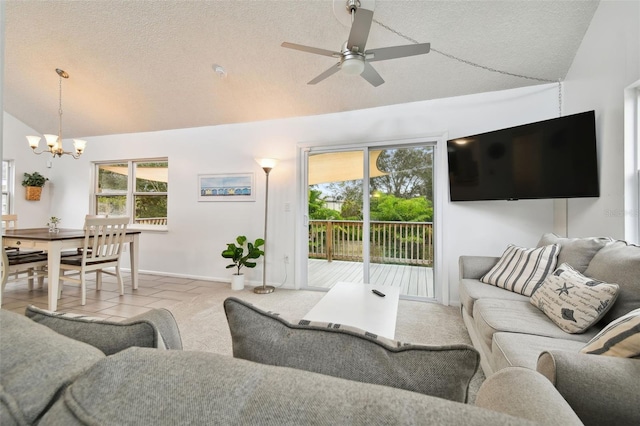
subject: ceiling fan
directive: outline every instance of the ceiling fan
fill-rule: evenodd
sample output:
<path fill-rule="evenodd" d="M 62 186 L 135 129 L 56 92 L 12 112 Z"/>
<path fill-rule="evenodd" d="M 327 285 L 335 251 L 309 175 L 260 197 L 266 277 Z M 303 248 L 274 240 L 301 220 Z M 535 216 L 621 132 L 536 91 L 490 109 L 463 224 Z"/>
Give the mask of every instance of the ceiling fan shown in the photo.
<path fill-rule="evenodd" d="M 359 0 L 347 0 L 347 9 L 351 16 L 352 24 L 348 40 L 344 43 L 340 52 L 332 51 L 293 43 L 283 42 L 281 46 L 310 53 L 337 58 L 340 59 L 337 63 L 307 83 L 313 85 L 340 71 L 352 75 L 360 75 L 372 85 L 377 87 L 385 82 L 370 64 L 372 62 L 424 54 L 430 52 L 430 43 L 424 43 L 365 50 L 365 48 L 373 18 L 373 11 L 359 7 Z"/>

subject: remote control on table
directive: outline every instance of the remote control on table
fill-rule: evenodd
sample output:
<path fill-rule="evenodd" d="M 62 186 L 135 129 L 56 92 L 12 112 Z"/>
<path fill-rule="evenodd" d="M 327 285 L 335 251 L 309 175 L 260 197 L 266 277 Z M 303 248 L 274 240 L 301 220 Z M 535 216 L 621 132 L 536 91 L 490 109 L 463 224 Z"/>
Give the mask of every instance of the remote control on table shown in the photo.
<path fill-rule="evenodd" d="M 373 293 L 380 297 L 384 297 L 387 296 L 383 293 L 377 290 L 373 289 L 372 292 Z"/>

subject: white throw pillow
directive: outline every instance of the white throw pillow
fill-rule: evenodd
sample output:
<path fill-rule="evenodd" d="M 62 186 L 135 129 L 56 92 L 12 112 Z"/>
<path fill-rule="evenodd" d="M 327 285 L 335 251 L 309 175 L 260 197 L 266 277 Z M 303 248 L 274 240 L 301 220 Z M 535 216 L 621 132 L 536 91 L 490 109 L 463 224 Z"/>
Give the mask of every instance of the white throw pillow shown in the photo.
<path fill-rule="evenodd" d="M 557 325 L 567 333 L 582 333 L 604 316 L 614 303 L 618 294 L 619 288 L 618 284 L 609 284 L 584 276 L 574 269 L 567 263 L 563 263 L 553 273 L 548 276 L 537 290 L 531 297 L 530 302 L 544 313 Z"/>
<path fill-rule="evenodd" d="M 581 349 L 581 353 L 602 355 L 631 358 L 640 358 L 640 308 L 630 312 L 615 320 L 608 325 Z"/>
<path fill-rule="evenodd" d="M 559 250 L 559 246 L 556 243 L 538 248 L 524 248 L 513 245 L 509 245 L 498 262 L 490 271 L 480 278 L 481 282 L 489 284 L 527 296 L 531 296 L 549 274 L 555 269 Z"/>

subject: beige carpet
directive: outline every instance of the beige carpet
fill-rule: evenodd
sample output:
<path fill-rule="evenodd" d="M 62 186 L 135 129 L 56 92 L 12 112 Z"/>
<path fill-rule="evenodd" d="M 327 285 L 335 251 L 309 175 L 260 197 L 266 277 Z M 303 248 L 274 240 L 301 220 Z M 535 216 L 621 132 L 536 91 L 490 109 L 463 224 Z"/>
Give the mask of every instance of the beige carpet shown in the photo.
<path fill-rule="evenodd" d="M 215 283 L 206 294 L 195 295 L 192 300 L 188 300 L 169 308 L 176 318 L 182 335 L 184 350 L 195 350 L 213 352 L 232 356 L 231 338 L 223 308 L 223 301 L 228 297 L 235 297 L 247 301 L 264 310 L 276 312 L 289 321 L 301 319 L 326 293 L 317 291 L 289 290 L 277 289 L 273 294 L 257 295 L 249 288 L 239 291 L 231 291 L 229 284 Z M 472 344 L 464 326 L 458 307 L 447 307 L 434 303 L 400 300 L 399 304 L 395 338 L 400 341 L 427 345 Z M 472 402 L 479 386 L 485 378 L 480 370 L 474 378 L 470 387 Z"/>

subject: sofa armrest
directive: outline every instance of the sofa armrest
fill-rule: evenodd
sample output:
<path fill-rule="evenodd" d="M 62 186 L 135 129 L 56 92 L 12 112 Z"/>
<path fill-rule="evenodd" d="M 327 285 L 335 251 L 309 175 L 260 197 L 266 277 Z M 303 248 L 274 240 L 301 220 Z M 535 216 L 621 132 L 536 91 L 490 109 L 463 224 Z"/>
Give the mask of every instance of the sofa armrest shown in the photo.
<path fill-rule="evenodd" d="M 542 424 L 556 424 L 565 426 L 572 425 L 582 425 L 581 421 L 571 407 L 545 377 L 535 371 L 520 367 L 507 367 L 488 377 L 481 386 L 476 397 L 475 405 L 484 408 L 533 421 Z"/>
<path fill-rule="evenodd" d="M 564 351 L 548 351 L 541 354 L 538 360 L 537 369 L 541 374 L 545 375 L 567 401 L 585 424 L 598 424 L 635 425 L 640 424 L 640 404 L 638 404 L 638 395 L 640 395 L 640 359 L 623 358 Z"/>
<path fill-rule="evenodd" d="M 488 272 L 497 263 L 500 258 L 491 256 L 460 256 L 459 259 L 460 279 L 478 279 Z"/>
<path fill-rule="evenodd" d="M 124 324 L 130 324 L 142 321 L 152 324 L 160 338 L 162 339 L 165 349 L 178 350 L 182 350 L 183 346 L 182 345 L 181 335 L 175 318 L 169 310 L 162 308 L 150 310 L 121 322 Z"/>
<path fill-rule="evenodd" d="M 60 334 L 91 345 L 99 349 L 108 356 L 133 346 L 166 349 L 183 349 L 179 331 L 173 315 L 167 309 L 154 309 L 121 322 L 116 322 L 75 314 L 52 312 L 31 305 L 26 308 L 25 315 L 32 320 L 48 327 Z"/>

